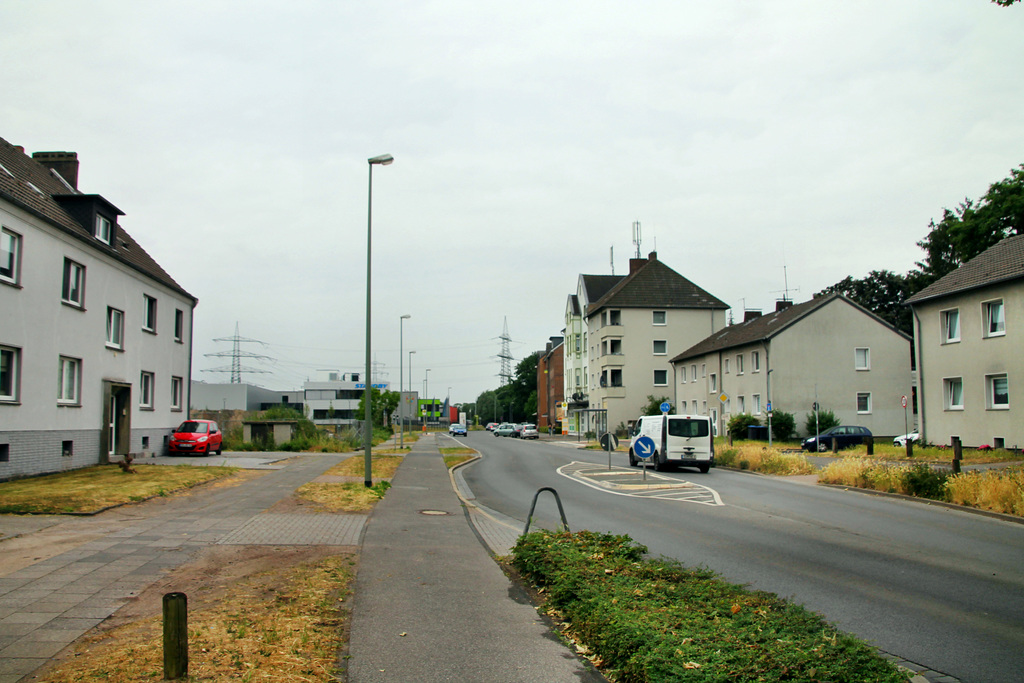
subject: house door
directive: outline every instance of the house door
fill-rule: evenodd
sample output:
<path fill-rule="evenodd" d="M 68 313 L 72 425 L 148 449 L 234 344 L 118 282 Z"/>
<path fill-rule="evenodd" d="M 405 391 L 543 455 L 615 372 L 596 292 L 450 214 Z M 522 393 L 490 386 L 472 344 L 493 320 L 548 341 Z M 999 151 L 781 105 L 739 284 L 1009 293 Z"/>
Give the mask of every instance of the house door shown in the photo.
<path fill-rule="evenodd" d="M 103 443 L 103 448 L 101 452 L 104 457 L 105 461 L 109 462 L 111 456 L 128 454 L 130 445 L 130 405 L 131 389 L 130 385 L 118 384 L 111 382 L 104 382 L 104 392 L 107 398 L 104 404 Z"/>

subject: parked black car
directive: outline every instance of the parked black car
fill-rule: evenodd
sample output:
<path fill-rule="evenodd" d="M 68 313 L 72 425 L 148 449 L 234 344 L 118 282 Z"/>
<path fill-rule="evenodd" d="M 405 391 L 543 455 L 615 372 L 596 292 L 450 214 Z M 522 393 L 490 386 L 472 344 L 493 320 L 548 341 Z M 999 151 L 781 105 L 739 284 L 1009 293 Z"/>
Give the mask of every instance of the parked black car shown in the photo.
<path fill-rule="evenodd" d="M 820 434 L 818 438 L 811 436 L 804 440 L 802 445 L 803 449 L 812 452 L 825 452 L 831 450 L 833 437 L 836 441 L 838 450 L 862 444 L 865 438 L 872 436 L 871 432 L 863 427 L 842 425 L 833 427 Z"/>

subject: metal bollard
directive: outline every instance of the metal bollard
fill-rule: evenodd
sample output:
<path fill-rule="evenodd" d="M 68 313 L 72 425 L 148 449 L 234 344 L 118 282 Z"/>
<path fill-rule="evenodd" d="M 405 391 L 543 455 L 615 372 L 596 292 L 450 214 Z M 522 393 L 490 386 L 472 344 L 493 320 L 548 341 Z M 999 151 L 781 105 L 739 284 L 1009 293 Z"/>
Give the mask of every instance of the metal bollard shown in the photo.
<path fill-rule="evenodd" d="M 867 450 L 867 455 L 870 456 L 874 454 L 874 441 L 873 437 L 865 437 L 866 446 Z"/>
<path fill-rule="evenodd" d="M 188 674 L 187 610 L 187 596 L 183 593 L 175 592 L 163 595 L 163 630 L 164 680 L 173 680 L 186 678 Z"/>
<path fill-rule="evenodd" d="M 952 464 L 952 469 L 953 473 L 961 473 L 962 446 L 960 437 L 956 436 L 951 436 L 951 443 L 954 453 Z"/>

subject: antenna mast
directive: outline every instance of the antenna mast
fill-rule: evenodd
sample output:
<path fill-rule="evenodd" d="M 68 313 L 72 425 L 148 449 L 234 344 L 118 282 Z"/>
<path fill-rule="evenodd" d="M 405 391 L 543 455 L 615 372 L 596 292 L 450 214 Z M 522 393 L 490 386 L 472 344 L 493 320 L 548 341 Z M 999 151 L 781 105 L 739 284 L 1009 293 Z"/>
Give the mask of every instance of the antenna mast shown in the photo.
<path fill-rule="evenodd" d="M 611 274 L 614 275 L 614 248 L 613 244 L 610 248 L 610 260 Z"/>
<path fill-rule="evenodd" d="M 507 320 L 507 316 L 504 320 L 503 332 L 500 338 L 501 342 L 501 351 L 499 355 L 500 363 L 500 369 L 499 374 L 500 382 L 500 386 L 504 386 L 512 381 L 511 361 L 513 360 L 510 350 L 510 346 L 511 338 L 508 331 Z"/>
<path fill-rule="evenodd" d="M 636 248 L 636 254 L 635 258 L 641 258 L 641 224 L 639 221 L 635 221 L 632 225 L 633 233 L 632 241 Z"/>

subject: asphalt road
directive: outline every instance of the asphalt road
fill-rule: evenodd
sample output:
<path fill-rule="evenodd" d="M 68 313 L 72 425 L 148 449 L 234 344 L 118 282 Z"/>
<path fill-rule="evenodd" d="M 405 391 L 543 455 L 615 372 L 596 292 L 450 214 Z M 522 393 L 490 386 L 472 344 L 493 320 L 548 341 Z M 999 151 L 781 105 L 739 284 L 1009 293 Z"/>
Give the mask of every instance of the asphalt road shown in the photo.
<path fill-rule="evenodd" d="M 729 580 L 786 597 L 824 615 L 831 622 L 890 653 L 970 683 L 1024 681 L 1024 525 L 927 504 L 718 469 L 703 476 L 695 470 L 682 470 L 668 475 L 706 486 L 718 493 L 721 506 L 609 493 L 561 475 L 555 470 L 573 461 L 608 464 L 607 454 L 536 441 L 525 442 L 473 431 L 467 440 L 485 456 L 463 473 L 479 504 L 525 522 L 534 493 L 545 485 L 558 490 L 571 528 L 629 534 L 653 553 L 712 569 Z M 547 494 L 539 500 L 535 523 L 553 529 L 557 524 L 557 508 Z M 613 465 L 626 467 L 625 453 L 613 454 Z"/>

